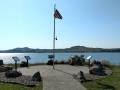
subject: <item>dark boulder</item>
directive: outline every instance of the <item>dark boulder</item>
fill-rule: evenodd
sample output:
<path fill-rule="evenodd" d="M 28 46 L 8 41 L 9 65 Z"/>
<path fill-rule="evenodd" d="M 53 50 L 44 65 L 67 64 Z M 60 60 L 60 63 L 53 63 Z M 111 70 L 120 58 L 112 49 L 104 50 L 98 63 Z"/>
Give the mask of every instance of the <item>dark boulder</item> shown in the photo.
<path fill-rule="evenodd" d="M 90 67 L 91 65 L 91 67 L 96 65 L 100 67 L 101 68 L 103 68 L 103 64 L 102 66 L 101 62 L 95 60 L 91 63 Z"/>
<path fill-rule="evenodd" d="M 37 72 L 32 76 L 32 80 L 35 81 L 41 81 L 41 76 L 39 71 Z"/>
<path fill-rule="evenodd" d="M 47 65 L 53 65 L 53 60 L 49 60 L 47 63 Z"/>
<path fill-rule="evenodd" d="M 86 61 L 85 60 L 83 57 L 85 56 L 81 55 L 80 57 L 77 55 L 73 56 L 72 55 L 70 65 L 74 65 L 72 66 L 76 65 L 80 66 L 84 64 L 82 63 Z"/>
<path fill-rule="evenodd" d="M 77 58 L 74 63 L 74 65 L 82 65 L 82 60 L 79 58 Z"/>
<path fill-rule="evenodd" d="M 3 62 L 3 60 L 0 60 L 0 66 L 3 65 L 4 65 Z"/>
<path fill-rule="evenodd" d="M 104 69 L 101 63 L 101 62 L 94 60 L 92 63 L 90 68 L 89 71 L 90 74 L 98 75 L 102 76 L 105 75 Z"/>
<path fill-rule="evenodd" d="M 20 67 L 28 67 L 28 65 L 26 61 L 22 61 L 20 65 Z"/>
<path fill-rule="evenodd" d="M 11 71 L 7 71 L 5 74 L 6 77 L 15 77 L 22 76 L 22 73 L 19 71 L 13 70 L 9 70 Z"/>
<path fill-rule="evenodd" d="M 85 79 L 84 75 L 82 71 L 78 72 L 77 78 L 78 77 L 80 79 Z"/>

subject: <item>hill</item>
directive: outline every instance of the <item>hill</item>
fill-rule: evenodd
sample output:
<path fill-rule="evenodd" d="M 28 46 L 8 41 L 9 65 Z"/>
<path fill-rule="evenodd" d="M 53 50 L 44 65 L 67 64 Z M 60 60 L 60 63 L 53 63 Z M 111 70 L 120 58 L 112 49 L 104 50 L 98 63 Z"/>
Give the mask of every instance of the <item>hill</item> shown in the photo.
<path fill-rule="evenodd" d="M 62 49 L 55 49 L 55 52 L 59 53 L 58 52 L 60 53 L 71 52 L 120 52 L 120 48 L 113 48 L 109 49 L 97 48 L 93 48 L 82 46 L 73 46 L 73 47 Z M 53 51 L 53 49 L 34 49 L 26 47 L 22 48 L 16 48 L 8 50 L 0 51 L 0 53 L 52 53 Z"/>

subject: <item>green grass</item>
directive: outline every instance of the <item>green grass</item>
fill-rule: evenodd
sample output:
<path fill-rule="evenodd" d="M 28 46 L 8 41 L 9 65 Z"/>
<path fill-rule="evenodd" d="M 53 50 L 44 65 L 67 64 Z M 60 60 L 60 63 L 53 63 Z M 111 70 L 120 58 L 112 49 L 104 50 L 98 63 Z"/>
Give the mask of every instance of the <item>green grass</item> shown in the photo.
<path fill-rule="evenodd" d="M 107 76 L 103 78 L 100 78 L 100 79 L 89 82 L 85 82 L 81 84 L 88 90 L 120 90 L 120 66 L 112 66 L 111 68 L 113 72 L 113 75 Z"/>
<path fill-rule="evenodd" d="M 15 84 L 10 84 L 0 83 L 0 90 L 42 90 L 43 86 L 42 85 L 34 87 L 29 87 L 21 85 Z"/>

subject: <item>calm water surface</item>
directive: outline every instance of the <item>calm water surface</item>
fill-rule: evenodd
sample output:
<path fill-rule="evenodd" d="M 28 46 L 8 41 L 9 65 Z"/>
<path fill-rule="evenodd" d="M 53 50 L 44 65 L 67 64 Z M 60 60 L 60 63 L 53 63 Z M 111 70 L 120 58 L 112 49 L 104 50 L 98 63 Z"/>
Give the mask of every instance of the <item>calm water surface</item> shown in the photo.
<path fill-rule="evenodd" d="M 116 64 L 120 64 L 120 53 L 55 53 L 55 60 L 59 60 L 57 61 L 63 60 L 67 60 L 71 57 L 70 56 L 74 55 L 78 55 L 80 56 L 81 54 L 84 55 L 85 58 L 90 55 L 92 56 L 91 61 L 96 60 L 100 61 L 105 60 L 107 60 L 111 62 L 112 63 Z M 11 58 L 14 56 L 16 56 L 21 60 L 17 63 L 21 63 L 21 61 L 27 60 L 23 57 L 27 55 L 31 57 L 31 61 L 30 59 L 29 63 L 39 63 L 43 62 L 46 63 L 49 59 L 48 60 L 48 55 L 52 55 L 52 53 L 0 53 L 0 59 L 4 60 L 5 65 L 6 64 L 10 63 L 14 63 L 14 60 Z"/>

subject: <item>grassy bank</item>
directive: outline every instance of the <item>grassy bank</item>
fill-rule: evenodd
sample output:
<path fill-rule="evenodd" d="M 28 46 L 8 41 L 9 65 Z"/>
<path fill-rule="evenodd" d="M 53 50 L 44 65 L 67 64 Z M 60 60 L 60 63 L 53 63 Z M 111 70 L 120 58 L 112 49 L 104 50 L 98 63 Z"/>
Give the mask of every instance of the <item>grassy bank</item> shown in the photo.
<path fill-rule="evenodd" d="M 88 90 L 120 90 L 120 66 L 112 66 L 110 67 L 113 72 L 113 75 L 98 79 L 99 80 L 95 80 L 91 82 L 85 82 L 81 84 Z"/>

